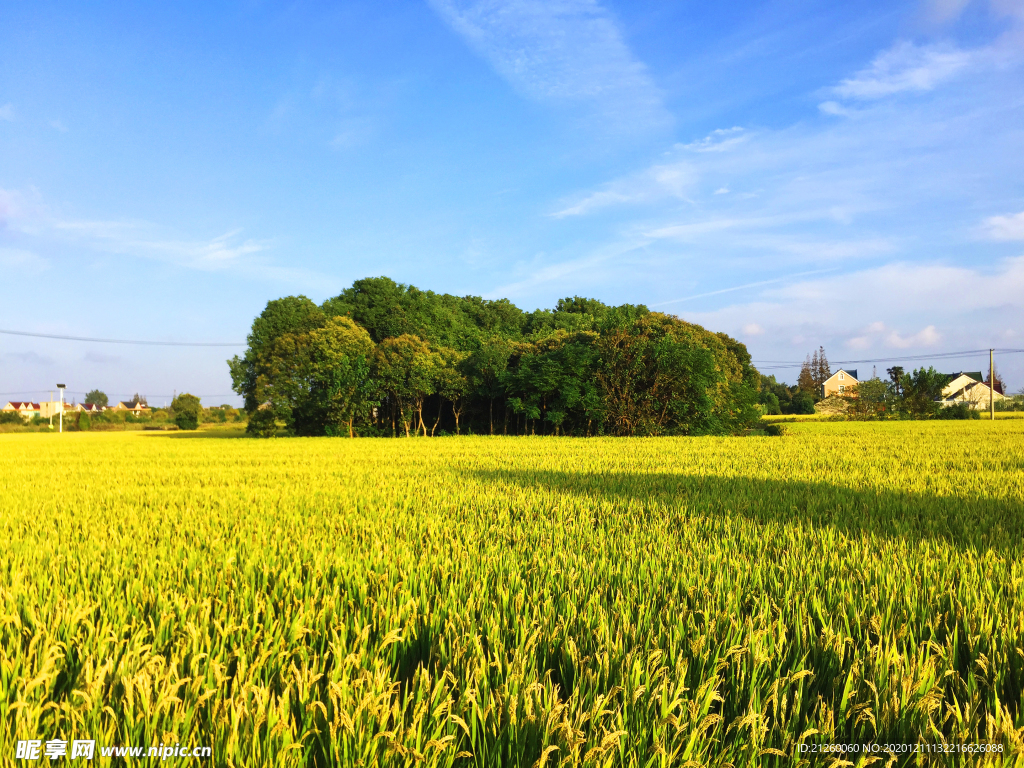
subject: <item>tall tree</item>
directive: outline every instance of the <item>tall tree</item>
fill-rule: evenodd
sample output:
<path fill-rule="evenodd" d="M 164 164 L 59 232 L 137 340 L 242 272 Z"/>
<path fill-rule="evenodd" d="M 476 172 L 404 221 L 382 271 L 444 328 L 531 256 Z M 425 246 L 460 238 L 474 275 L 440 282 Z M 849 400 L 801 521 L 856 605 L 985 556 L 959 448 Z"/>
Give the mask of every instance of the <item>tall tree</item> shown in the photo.
<path fill-rule="evenodd" d="M 817 394 L 816 377 L 815 372 L 816 360 L 812 360 L 812 356 L 808 355 L 803 363 L 799 374 L 797 383 L 800 390 L 815 395 Z"/>
<path fill-rule="evenodd" d="M 438 370 L 442 365 L 439 356 L 426 341 L 414 335 L 404 334 L 397 337 L 384 339 L 376 348 L 375 367 L 381 388 L 389 397 L 407 437 L 410 436 L 412 425 L 426 435 L 426 428 L 422 418 L 422 411 L 424 398 L 434 393 Z"/>
<path fill-rule="evenodd" d="M 938 372 L 932 366 L 926 369 L 922 367 L 902 377 L 901 386 L 903 393 L 903 407 L 905 411 L 916 416 L 924 416 L 933 414 L 942 406 L 938 403 L 942 396 L 942 391 L 949 380 L 949 376 Z"/>
<path fill-rule="evenodd" d="M 347 317 L 331 317 L 323 327 L 309 331 L 309 396 L 296 414 L 296 430 L 301 434 L 318 434 L 337 435 L 347 431 L 350 438 L 355 437 L 354 422 L 357 416 L 375 404 L 376 385 L 372 377 L 371 363 L 373 358 L 374 345 L 367 332 Z"/>
<path fill-rule="evenodd" d="M 287 346 L 295 343 L 295 338 L 323 325 L 326 317 L 316 304 L 304 296 L 300 295 L 269 301 L 263 311 L 253 322 L 245 354 L 241 357 L 235 356 L 228 363 L 234 390 L 243 397 L 245 410 L 251 415 L 262 405 L 269 404 L 262 389 L 270 383 L 270 370 L 281 368 L 280 356 Z M 274 346 L 283 336 L 292 336 L 292 340 L 275 350 Z"/>
<path fill-rule="evenodd" d="M 819 350 L 816 354 L 816 364 L 814 372 L 815 376 L 815 384 L 816 388 L 820 393 L 826 381 L 831 377 L 830 365 L 823 346 L 819 346 Z"/>
<path fill-rule="evenodd" d="M 903 388 L 904 368 L 901 366 L 893 366 L 886 371 L 890 381 L 889 385 L 891 390 L 895 397 L 899 398 L 903 396 Z"/>
<path fill-rule="evenodd" d="M 88 405 L 94 405 L 100 408 L 104 408 L 108 406 L 109 402 L 108 396 L 103 392 L 99 390 L 92 390 L 86 394 L 84 403 Z"/>
<path fill-rule="evenodd" d="M 1006 390 L 1005 384 L 1000 375 L 997 367 L 993 366 L 994 370 L 994 388 L 992 385 L 992 377 L 991 373 L 985 377 L 984 382 L 987 386 L 992 387 L 996 393 L 998 393 L 1005 396 Z"/>
<path fill-rule="evenodd" d="M 438 413 L 430 433 L 433 437 L 440 423 L 444 404 L 449 402 L 455 421 L 456 433 L 460 434 L 459 420 L 464 408 L 464 398 L 468 391 L 470 385 L 463 369 L 468 354 L 446 347 L 442 347 L 437 350 L 438 362 L 434 375 L 434 389 L 439 398 Z"/>

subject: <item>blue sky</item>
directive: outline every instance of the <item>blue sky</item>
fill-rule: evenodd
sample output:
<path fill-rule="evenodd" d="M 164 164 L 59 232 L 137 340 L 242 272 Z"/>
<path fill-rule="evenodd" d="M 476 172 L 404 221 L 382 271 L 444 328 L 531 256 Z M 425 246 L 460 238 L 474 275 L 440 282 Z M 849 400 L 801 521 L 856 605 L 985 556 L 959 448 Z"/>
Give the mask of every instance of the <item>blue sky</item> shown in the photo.
<path fill-rule="evenodd" d="M 436 291 L 509 298 L 525 309 L 551 306 L 562 295 L 588 295 L 610 303 L 642 303 L 735 335 L 749 346 L 756 360 L 799 360 L 821 343 L 834 361 L 983 348 L 1024 348 L 1024 8 L 1023 1 L 626 3 L 587 0 L 300 3 L 22 3 L 0 0 L 0 329 L 83 336 L 217 342 L 241 340 L 268 299 L 301 292 L 320 302 L 360 277 L 382 275 Z M 0 336 L 0 394 L 44 391 L 63 378 L 73 393 L 98 387 L 114 395 L 195 392 L 211 402 L 233 402 L 223 349 L 133 347 Z M 1024 355 L 1007 355 L 998 363 L 1013 390 L 1024 385 Z M 938 364 L 941 369 L 980 369 L 988 355 Z"/>

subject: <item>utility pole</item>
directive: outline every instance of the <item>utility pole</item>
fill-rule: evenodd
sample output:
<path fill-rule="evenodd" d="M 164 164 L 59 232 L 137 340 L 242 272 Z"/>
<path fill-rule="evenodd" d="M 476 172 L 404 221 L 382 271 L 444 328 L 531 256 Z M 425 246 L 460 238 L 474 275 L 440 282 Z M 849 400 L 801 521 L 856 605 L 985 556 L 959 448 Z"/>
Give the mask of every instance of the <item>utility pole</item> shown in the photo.
<path fill-rule="evenodd" d="M 990 348 L 990 376 L 989 380 L 990 396 L 990 420 L 994 421 L 994 388 L 995 384 L 994 375 L 994 350 Z"/>
<path fill-rule="evenodd" d="M 56 385 L 60 394 L 59 417 L 59 432 L 62 433 L 63 413 L 64 396 L 65 384 L 59 383 Z"/>

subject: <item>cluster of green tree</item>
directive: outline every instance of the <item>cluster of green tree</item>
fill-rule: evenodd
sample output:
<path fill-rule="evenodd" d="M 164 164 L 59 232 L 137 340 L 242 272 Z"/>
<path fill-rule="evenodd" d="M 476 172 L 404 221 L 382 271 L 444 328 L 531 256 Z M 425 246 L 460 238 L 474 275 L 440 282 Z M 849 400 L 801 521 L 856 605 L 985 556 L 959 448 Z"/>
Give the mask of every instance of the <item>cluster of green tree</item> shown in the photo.
<path fill-rule="evenodd" d="M 807 356 L 801 367 L 797 382 L 797 386 L 799 390 L 810 394 L 816 402 L 820 398 L 824 384 L 831 376 L 830 365 L 824 348 L 820 346 L 818 350 Z"/>
<path fill-rule="evenodd" d="M 273 300 L 254 321 L 245 354 L 228 361 L 235 391 L 244 396 L 250 434 L 269 437 L 282 422 L 288 433 L 300 435 L 433 435 L 447 433 L 589 435 L 724 434 L 742 430 L 758 420 L 759 376 L 744 345 L 729 337 L 637 305 L 612 306 L 579 297 L 560 300 L 555 309 L 524 312 L 506 299 L 493 301 L 424 291 L 383 278 L 366 278 L 319 306 L 302 295 Z"/>
<path fill-rule="evenodd" d="M 851 392 L 851 397 L 847 398 L 848 414 L 851 418 L 870 419 L 897 418 L 926 419 L 980 419 L 980 414 L 965 402 L 951 406 L 941 404 L 943 388 L 950 382 L 950 375 L 940 373 L 932 367 L 915 369 L 908 374 L 901 365 L 887 369 L 888 381 L 877 377 L 861 382 Z"/>
<path fill-rule="evenodd" d="M 791 386 L 778 382 L 775 376 L 761 376 L 761 384 L 759 401 L 766 415 L 793 414 L 798 415 L 809 415 L 815 413 L 814 405 L 821 399 L 822 386 L 831 375 L 830 366 L 824 348 L 820 346 L 818 350 L 807 356 L 801 368 L 796 385 Z"/>
<path fill-rule="evenodd" d="M 774 375 L 769 376 L 761 375 L 761 383 L 759 401 L 766 415 L 792 414 L 797 415 L 807 415 L 815 413 L 814 406 L 818 398 L 811 392 L 803 389 L 798 385 L 789 386 L 784 383 L 778 382 Z"/>

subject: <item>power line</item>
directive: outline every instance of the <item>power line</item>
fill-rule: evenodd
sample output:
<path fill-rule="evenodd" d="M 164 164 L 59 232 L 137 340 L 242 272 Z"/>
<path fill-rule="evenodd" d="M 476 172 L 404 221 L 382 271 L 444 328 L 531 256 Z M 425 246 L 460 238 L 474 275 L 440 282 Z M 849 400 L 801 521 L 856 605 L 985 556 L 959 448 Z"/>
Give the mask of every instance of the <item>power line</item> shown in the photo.
<path fill-rule="evenodd" d="M 988 353 L 988 349 L 918 355 L 912 355 L 896 357 L 869 359 L 830 361 L 830 365 L 843 365 L 928 360 L 953 359 L 973 356 Z M 805 361 L 798 362 L 766 360 L 752 361 L 754 365 L 766 370 L 773 369 L 801 367 Z M 995 354 L 1009 354 L 1024 353 L 1024 349 L 995 349 Z"/>
<path fill-rule="evenodd" d="M 195 342 L 162 341 L 144 340 L 125 340 L 84 337 L 16 331 L 0 329 L 0 334 L 29 337 L 99 343 L 159 346 L 192 347 L 235 347 L 246 346 L 245 343 Z"/>

